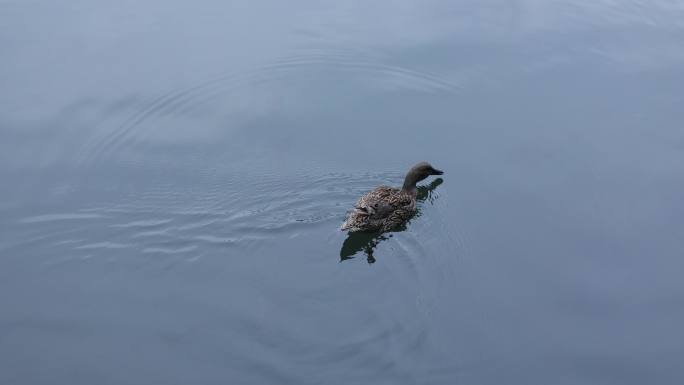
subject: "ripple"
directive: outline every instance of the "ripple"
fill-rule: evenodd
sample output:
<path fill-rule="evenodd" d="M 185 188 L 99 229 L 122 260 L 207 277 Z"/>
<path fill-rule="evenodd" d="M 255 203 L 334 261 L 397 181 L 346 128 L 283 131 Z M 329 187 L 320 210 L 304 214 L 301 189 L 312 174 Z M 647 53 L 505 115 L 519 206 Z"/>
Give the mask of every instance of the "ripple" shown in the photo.
<path fill-rule="evenodd" d="M 193 238 L 193 239 L 213 244 L 233 244 L 239 242 L 239 241 L 233 238 L 222 237 L 218 236 L 210 235 L 198 235 Z"/>
<path fill-rule="evenodd" d="M 112 227 L 123 228 L 138 228 L 142 227 L 144 228 L 151 227 L 155 227 L 164 224 L 166 224 L 172 221 L 172 219 L 149 219 L 151 220 L 146 220 L 134 221 L 123 224 L 118 224 L 112 225 Z"/>
<path fill-rule="evenodd" d="M 273 82 L 291 78 L 296 74 L 309 73 L 313 70 L 331 72 L 343 72 L 349 76 L 362 79 L 365 86 L 376 85 L 389 89 L 405 89 L 415 91 L 433 93 L 454 93 L 460 89 L 460 85 L 447 80 L 440 76 L 382 62 L 381 58 L 371 57 L 361 53 L 329 50 L 308 50 L 301 53 L 280 59 L 270 64 L 261 66 L 249 71 L 221 75 L 189 87 L 165 92 L 142 105 L 131 115 L 118 125 L 108 131 L 93 138 L 84 147 L 80 157 L 82 163 L 90 165 L 119 153 L 123 148 L 129 148 L 147 136 L 143 127 L 145 123 L 158 121 L 168 116 L 176 117 L 193 115 L 204 106 L 213 105 L 218 100 L 222 100 L 245 89 L 254 90 L 255 86 L 266 87 Z M 222 105 L 222 113 L 230 113 L 235 111 L 225 111 Z"/>
<path fill-rule="evenodd" d="M 189 252 L 197 249 L 196 244 L 191 246 L 182 247 L 176 248 L 150 247 L 145 248 L 141 251 L 144 253 L 148 253 L 171 254 L 176 254 Z"/>
<path fill-rule="evenodd" d="M 152 231 L 147 231 L 137 232 L 133 234 L 132 235 L 133 238 L 156 237 L 163 236 L 168 234 L 168 230 L 150 230 Z"/>
<path fill-rule="evenodd" d="M 235 175 L 231 178 L 219 178 L 207 173 L 190 185 L 178 187 L 171 193 L 166 180 L 155 181 L 147 188 L 135 190 L 104 206 L 83 207 L 72 213 L 38 215 L 21 219 L 23 223 L 55 223 L 69 221 L 63 225 L 54 225 L 50 228 L 26 228 L 24 237 L 16 237 L 12 245 L 27 244 L 38 239 L 49 241 L 56 248 L 62 248 L 66 254 L 71 250 L 102 250 L 106 256 L 124 249 L 126 258 L 139 258 L 145 255 L 189 255 L 224 254 L 226 248 L 249 255 L 265 245 L 291 240 L 316 234 L 334 253 L 344 235 L 338 230 L 347 210 L 360 195 L 379 184 L 399 185 L 403 177 L 403 172 L 327 173 L 304 171 L 287 176 L 252 171 L 250 176 Z M 418 217 L 410 224 L 409 231 L 382 241 L 377 249 L 379 258 L 390 258 L 397 267 L 403 270 L 407 281 L 426 276 L 421 270 L 431 252 L 430 248 L 441 239 L 453 240 L 447 221 L 431 206 L 442 204 L 444 191 L 429 193 L 421 205 L 429 220 Z M 363 246 L 351 245 L 350 256 L 363 250 Z M 236 178 L 242 181 L 239 185 L 232 183 Z M 457 239 L 457 248 L 465 241 Z"/>
<path fill-rule="evenodd" d="M 95 243 L 83 245 L 75 247 L 75 249 L 117 249 L 128 248 L 131 246 L 130 245 L 113 242 L 97 242 L 99 243 Z"/>
<path fill-rule="evenodd" d="M 76 220 L 85 219 L 89 219 L 102 218 L 102 216 L 98 214 L 84 213 L 63 213 L 59 214 L 48 214 L 24 218 L 19 221 L 21 223 L 40 223 L 58 221 Z"/>

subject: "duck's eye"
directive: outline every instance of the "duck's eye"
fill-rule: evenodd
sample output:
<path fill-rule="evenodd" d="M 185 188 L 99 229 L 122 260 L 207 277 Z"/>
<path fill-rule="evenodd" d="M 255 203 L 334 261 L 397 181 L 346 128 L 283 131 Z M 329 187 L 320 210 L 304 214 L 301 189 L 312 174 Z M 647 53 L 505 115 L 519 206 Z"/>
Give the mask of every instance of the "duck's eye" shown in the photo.
<path fill-rule="evenodd" d="M 378 207 L 378 203 L 376 203 L 372 206 L 376 208 Z"/>

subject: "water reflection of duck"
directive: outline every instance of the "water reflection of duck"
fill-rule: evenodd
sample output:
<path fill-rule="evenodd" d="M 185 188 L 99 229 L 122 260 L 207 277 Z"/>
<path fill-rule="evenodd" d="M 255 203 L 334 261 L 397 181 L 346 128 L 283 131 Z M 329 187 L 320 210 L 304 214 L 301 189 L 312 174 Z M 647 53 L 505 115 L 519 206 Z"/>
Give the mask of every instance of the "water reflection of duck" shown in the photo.
<path fill-rule="evenodd" d="M 442 175 L 444 172 L 436 169 L 426 162 L 420 162 L 411 168 L 407 174 L 401 189 L 384 186 L 380 186 L 362 196 L 357 202 L 353 210 L 349 212 L 348 217 L 342 225 L 340 230 L 347 230 L 351 232 L 363 231 L 368 232 L 372 231 L 387 232 L 405 223 L 416 213 L 417 183 L 432 175 Z"/>
<path fill-rule="evenodd" d="M 375 263 L 375 258 L 372 253 L 379 243 L 389 238 L 393 234 L 384 234 L 380 232 L 362 232 L 350 232 L 343 244 L 340 251 L 340 261 L 348 260 L 354 257 L 358 252 L 363 251 L 366 255 L 368 263 Z M 423 186 L 417 187 L 416 202 L 422 202 L 429 198 L 429 202 L 433 200 L 432 191 L 436 189 L 439 185 L 443 183 L 443 179 L 437 178 L 427 186 Z M 392 229 L 395 231 L 402 231 L 406 229 L 406 222 Z M 417 207 L 415 215 L 419 215 L 419 210 Z"/>

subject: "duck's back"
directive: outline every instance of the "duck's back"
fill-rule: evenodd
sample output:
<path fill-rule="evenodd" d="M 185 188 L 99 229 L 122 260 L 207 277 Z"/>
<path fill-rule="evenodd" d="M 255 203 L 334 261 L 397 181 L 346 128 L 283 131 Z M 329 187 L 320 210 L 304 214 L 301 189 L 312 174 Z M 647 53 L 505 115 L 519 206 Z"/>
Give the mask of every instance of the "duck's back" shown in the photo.
<path fill-rule="evenodd" d="M 399 189 L 386 186 L 380 186 L 362 196 L 357 202 L 354 210 L 349 215 L 347 219 L 342 226 L 342 230 L 359 231 L 388 231 L 408 220 L 415 212 L 416 202 L 415 195 Z"/>

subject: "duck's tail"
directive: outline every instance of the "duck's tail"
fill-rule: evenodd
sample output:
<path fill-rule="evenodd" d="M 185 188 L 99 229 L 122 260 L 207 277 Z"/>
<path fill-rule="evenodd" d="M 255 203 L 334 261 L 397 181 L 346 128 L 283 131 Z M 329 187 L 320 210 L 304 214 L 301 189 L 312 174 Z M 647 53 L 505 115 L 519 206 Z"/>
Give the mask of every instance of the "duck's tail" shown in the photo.
<path fill-rule="evenodd" d="M 346 219 L 341 226 L 340 230 L 344 231 L 348 230 L 349 231 L 359 231 L 361 228 L 361 224 L 365 223 L 368 217 L 369 212 L 358 207 L 351 211 L 348 215 Z"/>

